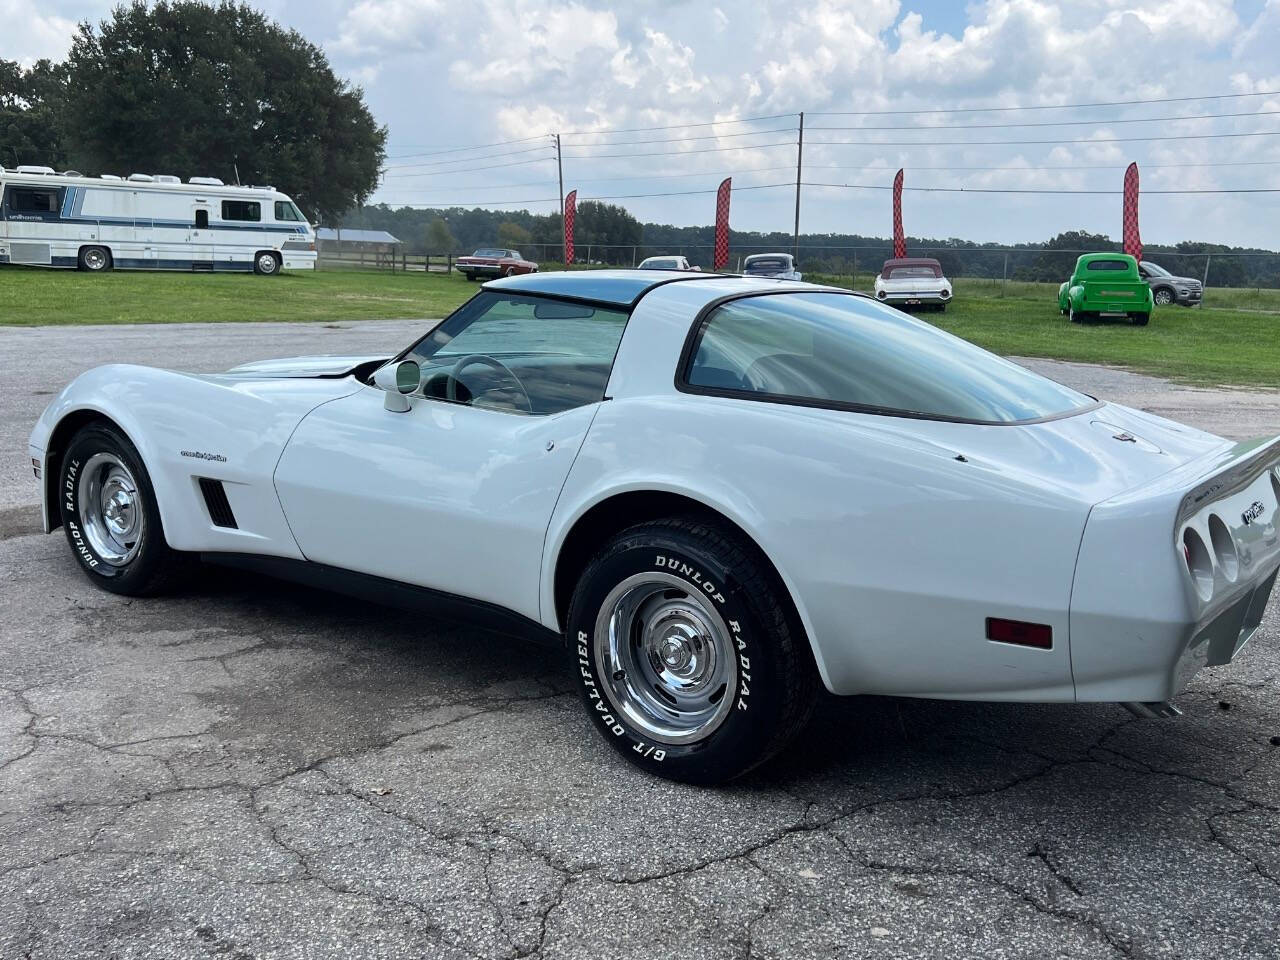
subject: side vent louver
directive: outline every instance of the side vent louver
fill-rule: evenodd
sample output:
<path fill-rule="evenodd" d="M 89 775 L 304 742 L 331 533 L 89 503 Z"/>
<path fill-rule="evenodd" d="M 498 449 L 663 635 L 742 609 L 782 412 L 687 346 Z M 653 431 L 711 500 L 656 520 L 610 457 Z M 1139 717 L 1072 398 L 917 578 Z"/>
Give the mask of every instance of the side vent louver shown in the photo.
<path fill-rule="evenodd" d="M 221 481 L 208 478 L 198 478 L 200 488 L 213 525 L 225 528 L 237 529 L 237 523 Z"/>

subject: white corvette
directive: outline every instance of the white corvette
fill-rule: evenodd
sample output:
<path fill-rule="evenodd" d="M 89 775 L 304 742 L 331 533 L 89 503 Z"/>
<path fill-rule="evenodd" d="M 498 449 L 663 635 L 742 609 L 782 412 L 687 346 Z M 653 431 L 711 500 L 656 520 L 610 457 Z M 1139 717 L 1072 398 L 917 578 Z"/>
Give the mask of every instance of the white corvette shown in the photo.
<path fill-rule="evenodd" d="M 662 776 L 709 783 L 739 775 L 778 751 L 803 725 L 820 684 L 832 692 L 982 700 L 1122 702 L 1141 713 L 1161 713 L 1199 667 L 1230 662 L 1259 624 L 1280 564 L 1280 439 L 1242 445 L 1073 391 L 863 296 L 812 285 L 692 273 L 606 271 L 531 275 L 494 282 L 395 357 L 278 360 L 206 376 L 116 364 L 80 375 L 43 413 L 30 439 L 30 459 L 43 484 L 45 530 L 63 526 L 77 560 L 94 583 L 123 594 L 155 593 L 202 558 L 404 603 L 456 601 L 510 630 L 560 638 L 593 724 L 629 760 Z"/>

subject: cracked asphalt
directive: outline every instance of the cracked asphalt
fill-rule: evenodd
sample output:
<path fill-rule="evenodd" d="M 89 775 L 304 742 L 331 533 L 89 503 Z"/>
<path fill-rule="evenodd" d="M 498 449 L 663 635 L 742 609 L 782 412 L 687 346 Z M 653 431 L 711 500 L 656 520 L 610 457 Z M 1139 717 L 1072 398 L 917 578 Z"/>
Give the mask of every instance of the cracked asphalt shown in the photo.
<path fill-rule="evenodd" d="M 304 326 L 0 329 L 0 438 L 9 452 L 0 517 L 0 957 L 443 958 L 1187 957 L 1276 958 L 1280 936 L 1280 745 L 1280 626 L 1274 601 L 1258 634 L 1234 665 L 1202 672 L 1180 700 L 1180 720 L 1137 720 L 1115 706 L 965 704 L 879 698 L 823 699 L 812 727 L 785 757 L 728 788 L 709 790 L 664 783 L 625 766 L 587 725 L 558 651 L 259 578 L 215 570 L 178 597 L 134 601 L 95 590 L 78 571 L 63 539 L 32 531 L 35 482 L 12 464 L 41 405 L 77 370 L 107 357 L 210 370 L 256 356 L 372 350 L 405 342 L 410 323 L 332 329 Z M 1189 389 L 1118 370 L 1034 362 L 1059 380 L 1233 436 L 1280 431 L 1280 394 Z"/>

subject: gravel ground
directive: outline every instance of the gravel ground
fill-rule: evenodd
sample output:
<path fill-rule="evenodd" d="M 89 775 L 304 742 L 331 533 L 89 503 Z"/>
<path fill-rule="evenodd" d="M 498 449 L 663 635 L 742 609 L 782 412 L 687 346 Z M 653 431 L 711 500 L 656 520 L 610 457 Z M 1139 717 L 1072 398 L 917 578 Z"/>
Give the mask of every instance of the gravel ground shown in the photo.
<path fill-rule="evenodd" d="M 704 791 L 653 780 L 623 765 L 588 727 L 557 651 L 238 574 L 215 573 L 182 597 L 129 601 L 91 588 L 60 538 L 31 534 L 37 489 L 21 459 L 28 429 L 51 392 L 84 367 L 121 358 L 208 371 L 260 356 L 375 351 L 405 342 L 415 324 L 373 323 L 344 328 L 256 325 L 0 330 L 0 440 L 9 452 L 0 479 L 0 957 L 587 957 L 1276 957 L 1280 895 L 1280 729 L 1280 627 L 1274 602 L 1259 633 L 1235 665 L 1203 672 L 1178 702 L 1187 715 L 1175 721 L 1136 720 L 1116 707 L 987 705 L 870 698 L 823 701 L 813 726 L 786 757 L 731 788 Z M 1179 388 L 1152 378 L 1072 364 L 1030 363 L 1069 384 L 1235 437 L 1280 430 L 1280 395 Z"/>

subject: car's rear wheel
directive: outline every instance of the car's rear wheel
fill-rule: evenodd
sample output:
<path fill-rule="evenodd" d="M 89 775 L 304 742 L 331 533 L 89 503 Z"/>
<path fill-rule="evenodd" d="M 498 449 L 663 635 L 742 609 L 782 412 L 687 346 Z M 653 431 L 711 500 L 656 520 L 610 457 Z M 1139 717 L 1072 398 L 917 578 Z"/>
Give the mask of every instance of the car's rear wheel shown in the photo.
<path fill-rule="evenodd" d="M 73 438 L 62 460 L 58 487 L 59 505 L 64 531 L 80 566 L 94 583 L 112 592 L 134 596 L 158 593 L 180 581 L 194 563 L 191 557 L 168 547 L 149 474 L 130 440 L 107 424 L 91 424 L 81 429 Z"/>
<path fill-rule="evenodd" d="M 698 783 L 719 783 L 742 775 L 775 754 L 797 734 L 809 717 L 816 687 L 816 672 L 807 642 L 788 605 L 781 582 L 754 547 L 733 530 L 696 519 L 670 519 L 639 524 L 618 534 L 596 555 L 579 580 L 566 623 L 579 688 L 589 715 L 607 742 L 631 762 L 665 778 Z"/>
<path fill-rule="evenodd" d="M 1149 314 L 1136 312 L 1128 315 L 1133 325 L 1144 326 L 1148 324 L 1149 320 Z"/>
<path fill-rule="evenodd" d="M 517 272 L 515 266 L 510 266 L 504 270 L 504 277 L 511 277 L 515 276 Z"/>

